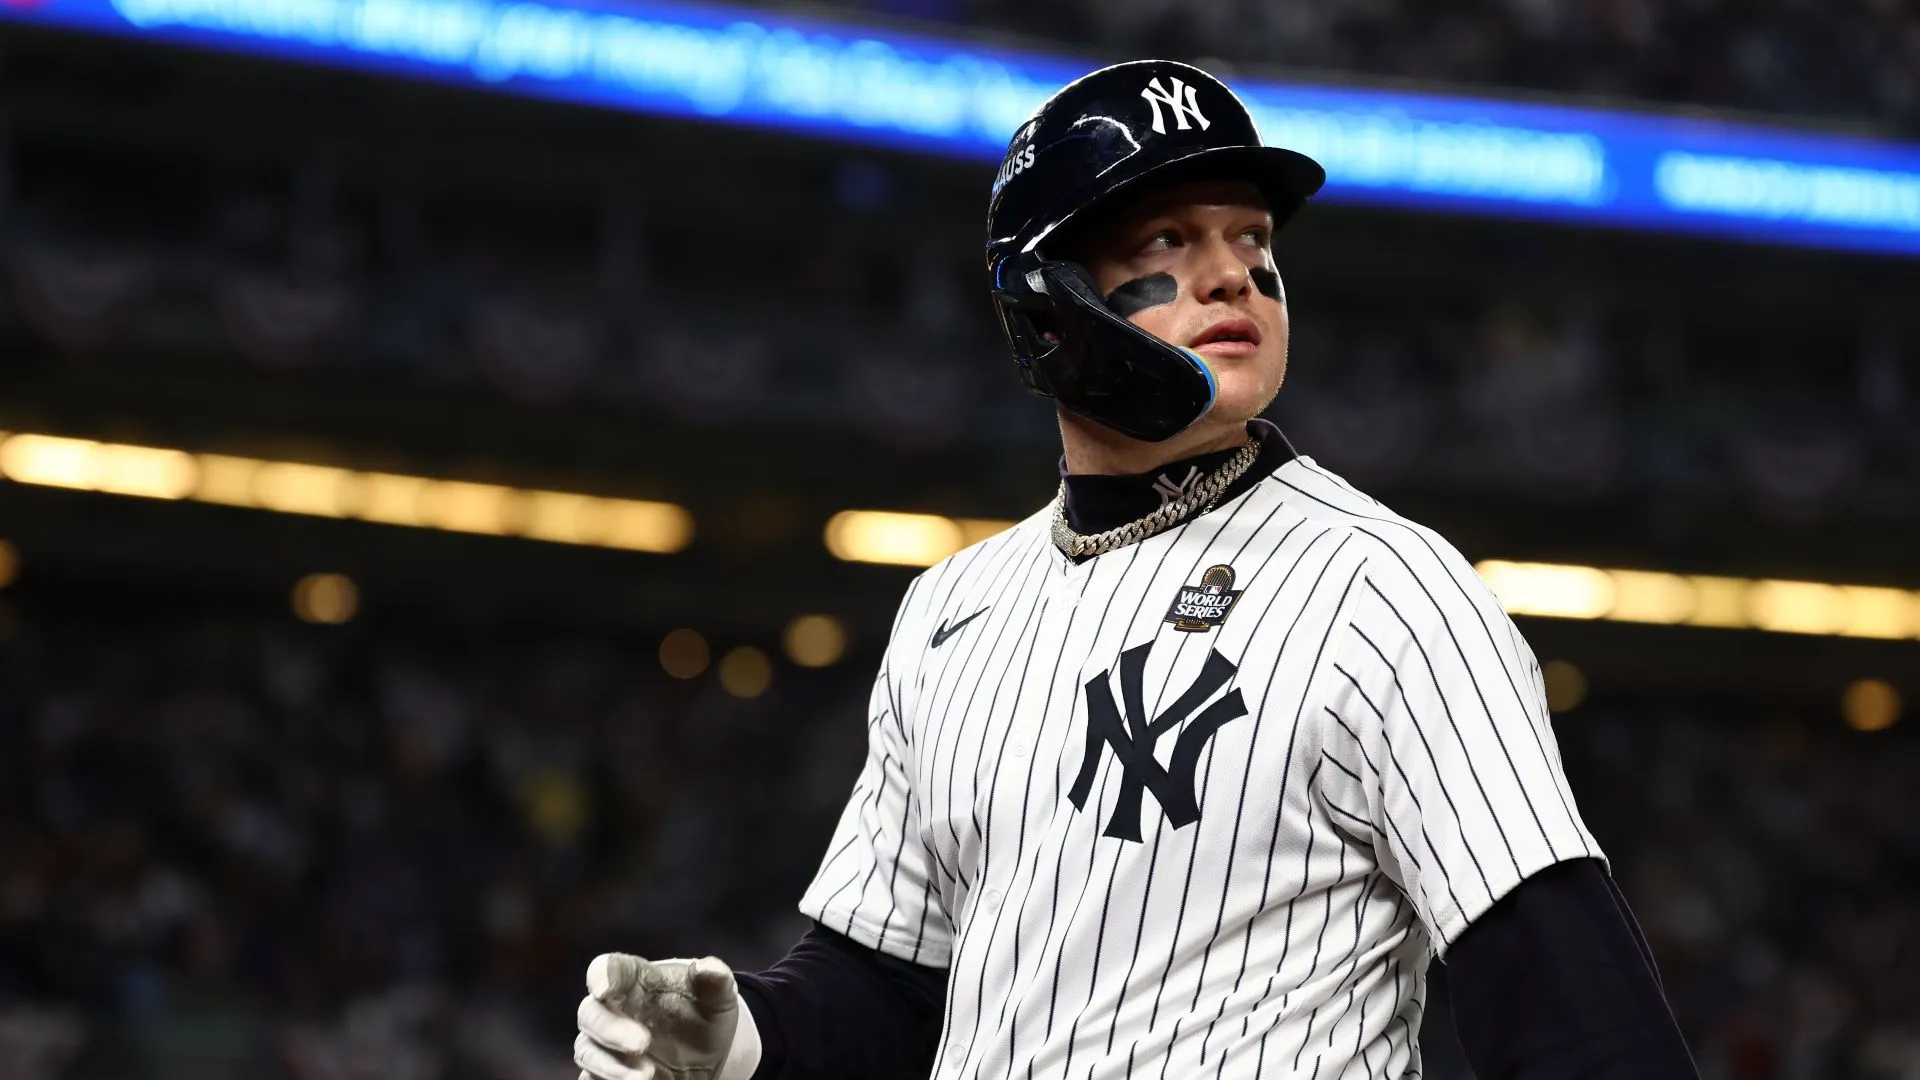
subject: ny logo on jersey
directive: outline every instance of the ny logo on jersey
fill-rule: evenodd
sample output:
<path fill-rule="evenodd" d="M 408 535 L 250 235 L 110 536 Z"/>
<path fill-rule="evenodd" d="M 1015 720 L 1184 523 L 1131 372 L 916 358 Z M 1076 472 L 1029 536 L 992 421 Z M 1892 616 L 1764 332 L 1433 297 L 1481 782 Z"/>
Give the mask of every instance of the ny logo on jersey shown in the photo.
<path fill-rule="evenodd" d="M 1211 650 L 1197 678 L 1178 698 L 1156 717 L 1149 720 L 1143 703 L 1143 674 L 1152 642 L 1122 652 L 1119 665 L 1124 714 L 1116 704 L 1109 685 L 1109 671 L 1103 671 L 1085 684 L 1088 707 L 1088 731 L 1083 764 L 1068 796 L 1077 810 L 1085 809 L 1104 746 L 1110 746 L 1123 771 L 1119 794 L 1103 836 L 1140 842 L 1143 793 L 1150 789 L 1172 827 L 1179 829 L 1200 819 L 1194 776 L 1199 757 L 1208 740 L 1227 722 L 1248 713 L 1239 690 L 1233 689 L 1196 715 L 1178 735 L 1168 767 L 1161 767 L 1153 752 L 1160 736 L 1189 717 L 1236 673 L 1237 667 L 1216 650 Z"/>
<path fill-rule="evenodd" d="M 1141 90 L 1141 95 L 1152 106 L 1152 127 L 1157 134 L 1167 134 L 1161 109 L 1163 103 L 1172 110 L 1177 130 L 1190 130 L 1189 117 L 1203 130 L 1210 128 L 1210 122 L 1201 112 L 1196 99 L 1196 88 L 1175 77 L 1168 78 L 1173 88 L 1170 92 L 1162 86 L 1160 78 L 1156 76 Z"/>

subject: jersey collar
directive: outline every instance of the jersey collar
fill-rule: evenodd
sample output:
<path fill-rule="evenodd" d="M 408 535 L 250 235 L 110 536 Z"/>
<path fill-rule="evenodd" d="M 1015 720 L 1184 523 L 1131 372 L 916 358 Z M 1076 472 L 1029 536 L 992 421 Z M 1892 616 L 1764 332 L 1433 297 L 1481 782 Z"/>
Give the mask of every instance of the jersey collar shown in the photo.
<path fill-rule="evenodd" d="M 1068 475 L 1064 456 L 1058 465 L 1066 490 L 1067 523 L 1078 533 L 1102 532 L 1150 514 L 1192 482 L 1227 461 L 1237 450 L 1229 449 L 1185 458 L 1140 475 Z M 1262 445 L 1254 464 L 1222 493 L 1218 502 L 1225 503 L 1242 495 L 1297 455 L 1277 426 L 1262 418 L 1249 422 L 1248 433 Z"/>

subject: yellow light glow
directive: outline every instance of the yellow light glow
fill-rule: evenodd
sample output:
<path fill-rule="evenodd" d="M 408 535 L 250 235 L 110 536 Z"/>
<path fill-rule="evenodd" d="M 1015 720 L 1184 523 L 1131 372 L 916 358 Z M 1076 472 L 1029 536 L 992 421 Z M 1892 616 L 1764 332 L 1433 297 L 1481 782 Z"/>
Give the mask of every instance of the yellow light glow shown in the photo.
<path fill-rule="evenodd" d="M 719 678 L 724 691 L 738 698 L 749 699 L 760 696 L 769 688 L 772 676 L 772 665 L 766 654 L 757 648 L 742 646 L 729 651 L 722 659 L 719 670 Z"/>
<path fill-rule="evenodd" d="M 1475 566 L 1510 614 L 1720 628 L 1752 629 L 1774 632 L 1888 639 L 1920 637 L 1920 592 L 1886 587 L 1703 575 L 1680 575 L 1650 571 L 1488 560 Z"/>
<path fill-rule="evenodd" d="M 222 455 L 204 454 L 199 456 L 199 483 L 192 497 L 197 501 L 243 507 L 256 507 L 260 505 L 254 494 L 254 480 L 264 463 L 254 459 Z"/>
<path fill-rule="evenodd" d="M 139 497 L 175 500 L 187 497 L 196 487 L 198 467 L 191 456 L 175 450 L 41 435 L 15 435 L 0 445 L 0 472 L 16 482 Z"/>
<path fill-rule="evenodd" d="M 1588 681 L 1583 671 L 1575 664 L 1562 660 L 1553 660 L 1543 665 L 1541 675 L 1549 710 L 1556 713 L 1573 710 L 1583 703 L 1588 691 Z"/>
<path fill-rule="evenodd" d="M 344 575 L 335 573 L 319 573 L 303 577 L 294 587 L 291 600 L 295 615 L 307 622 L 328 625 L 341 624 L 351 620 L 359 609 L 359 591 L 354 582 Z"/>
<path fill-rule="evenodd" d="M 693 518 L 685 509 L 670 503 L 622 499 L 600 499 L 591 514 L 601 520 L 602 534 L 598 542 L 606 546 L 628 550 L 666 554 L 681 551 L 690 544 L 693 537 Z"/>
<path fill-rule="evenodd" d="M 20 483 L 84 490 L 93 488 L 93 453 L 98 444 L 88 440 L 26 434 L 10 436 L 0 447 L 0 471 L 9 479 Z"/>
<path fill-rule="evenodd" d="M 495 485 L 449 481 L 426 483 L 419 497 L 419 509 L 422 520 L 428 526 L 450 531 L 497 535 L 505 535 L 511 531 L 509 516 L 513 509 L 515 491 Z"/>
<path fill-rule="evenodd" d="M 536 830 L 553 842 L 563 844 L 571 842 L 591 820 L 590 796 L 579 778 L 572 770 L 548 766 L 532 771 L 520 785 L 519 792 L 528 817 Z"/>
<path fill-rule="evenodd" d="M 17 574 L 19 562 L 16 550 L 13 546 L 4 540 L 0 540 L 0 588 L 5 587 L 13 581 Z"/>
<path fill-rule="evenodd" d="M 99 444 L 93 452 L 94 489 L 107 493 L 139 497 L 175 500 L 186 498 L 197 486 L 199 467 L 191 455 L 175 450 L 118 444 Z"/>
<path fill-rule="evenodd" d="M 1695 608 L 1695 590 L 1686 578 L 1675 574 L 1627 570 L 1610 570 L 1609 574 L 1614 586 L 1614 603 L 1605 616 L 1609 620 L 1661 624 L 1677 624 L 1686 621 Z"/>
<path fill-rule="evenodd" d="M 1615 602 L 1614 582 L 1606 572 L 1590 567 L 1488 560 L 1475 567 L 1509 613 L 1572 619 L 1597 619 L 1606 615 Z"/>
<path fill-rule="evenodd" d="M 602 533 L 603 501 L 580 495 L 555 492 L 530 492 L 527 497 L 524 533 L 529 537 L 554 542 L 574 544 L 596 543 Z"/>
<path fill-rule="evenodd" d="M 1695 597 L 1694 609 L 1685 621 L 1687 625 L 1699 627 L 1730 628 L 1747 628 L 1751 626 L 1747 595 L 1750 582 L 1741 579 L 1715 576 L 1694 575 L 1687 578 Z"/>
<path fill-rule="evenodd" d="M 1750 584 L 1748 591 L 1748 606 L 1752 623 L 1756 628 L 1776 632 L 1808 634 L 1833 634 L 1847 622 L 1846 596 L 1837 587 L 1821 583 L 1798 581 L 1761 580 Z"/>
<path fill-rule="evenodd" d="M 1920 636 L 1920 594 L 1897 589 L 1862 586 L 1841 586 L 1840 590 L 1845 598 L 1846 618 L 1838 632 L 1846 636 L 1888 639 L 1898 639 Z"/>
<path fill-rule="evenodd" d="M 690 679 L 696 677 L 706 670 L 710 659 L 709 646 L 704 636 L 694 630 L 683 628 L 668 633 L 663 640 L 659 652 L 659 659 L 663 669 L 670 676 L 679 679 Z"/>
<path fill-rule="evenodd" d="M 685 508 L 666 502 L 611 498 L 388 473 L 364 473 L 331 466 L 217 454 L 192 454 L 177 450 L 26 433 L 0 432 L 0 476 L 15 482 L 151 498 L 192 500 L 213 504 L 479 534 L 521 536 L 531 539 L 657 553 L 675 553 L 688 547 L 694 535 L 694 519 Z"/>
<path fill-rule="evenodd" d="M 834 556 L 846 561 L 912 566 L 930 566 L 965 546 L 965 534 L 961 526 L 950 518 L 934 515 L 880 511 L 850 510 L 833 515 L 825 529 L 825 544 Z"/>
<path fill-rule="evenodd" d="M 362 520 L 402 526 L 423 527 L 427 524 L 421 512 L 422 494 L 431 482 L 419 477 L 382 473 L 363 473 L 358 476 L 359 498 L 354 516 Z"/>
<path fill-rule="evenodd" d="M 1843 693 L 1842 700 L 1843 715 L 1848 725 L 1856 730 L 1867 732 L 1881 731 L 1893 726 L 1899 719 L 1902 705 L 1899 691 L 1887 682 L 1877 679 L 1862 679 L 1850 684 Z"/>
<path fill-rule="evenodd" d="M 262 463 L 253 477 L 253 493 L 258 506 L 279 512 L 340 518 L 347 516 L 353 474 L 347 470 L 325 466 L 280 462 Z"/>
<path fill-rule="evenodd" d="M 827 667 L 839 661 L 845 653 L 847 642 L 846 625 L 840 620 L 828 615 L 803 615 L 791 621 L 785 631 L 783 642 L 787 656 L 798 666 L 810 668 Z"/>

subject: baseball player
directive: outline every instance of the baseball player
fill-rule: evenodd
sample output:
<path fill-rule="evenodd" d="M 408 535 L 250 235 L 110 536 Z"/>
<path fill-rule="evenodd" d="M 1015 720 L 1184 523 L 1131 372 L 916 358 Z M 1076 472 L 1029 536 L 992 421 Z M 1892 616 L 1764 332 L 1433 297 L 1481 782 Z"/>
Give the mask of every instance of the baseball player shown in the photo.
<path fill-rule="evenodd" d="M 866 764 L 801 909 L 816 925 L 771 971 L 735 975 L 721 959 L 595 958 L 578 1013 L 577 1064 L 599 1080 L 1328 1078 L 1418 1077 L 1427 968 L 1436 956 L 1448 964 L 1461 1042 L 1480 1079 L 1694 1077 L 1646 947 L 1564 780 L 1534 656 L 1467 562 L 1434 532 L 1401 518 L 1295 450 L 1260 416 L 1285 375 L 1288 314 L 1272 238 L 1324 180 L 1309 157 L 1262 145 L 1244 105 L 1220 82 L 1190 65 L 1148 60 L 1101 69 L 1063 89 L 1016 132 L 992 189 L 986 264 L 1005 337 L 1026 384 L 1057 402 L 1064 454 L 1059 498 L 1026 521 L 922 573 L 905 593 L 871 697 Z"/>

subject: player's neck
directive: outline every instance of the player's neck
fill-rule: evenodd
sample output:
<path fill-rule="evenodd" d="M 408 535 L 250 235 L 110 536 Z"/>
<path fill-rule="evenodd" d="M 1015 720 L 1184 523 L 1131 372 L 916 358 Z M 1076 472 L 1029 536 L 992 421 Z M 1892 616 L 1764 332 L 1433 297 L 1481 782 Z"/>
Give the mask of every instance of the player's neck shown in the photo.
<path fill-rule="evenodd" d="M 1158 444 L 1128 438 L 1101 425 L 1063 411 L 1059 420 L 1066 471 L 1070 475 L 1137 476 L 1152 473 L 1171 463 L 1217 451 L 1234 449 L 1244 444 L 1249 436 L 1244 425 L 1195 429 Z"/>
<path fill-rule="evenodd" d="M 1241 447 L 1237 445 L 1173 460 L 1143 474 L 1063 474 L 1065 506 L 1069 527 L 1080 534 L 1101 533 L 1144 517 L 1182 495 L 1236 457 Z M 1282 433 L 1265 420 L 1256 420 L 1247 427 L 1246 435 L 1259 442 L 1258 456 L 1217 496 L 1216 505 L 1236 499 L 1296 456 Z"/>

